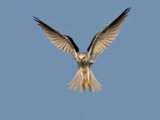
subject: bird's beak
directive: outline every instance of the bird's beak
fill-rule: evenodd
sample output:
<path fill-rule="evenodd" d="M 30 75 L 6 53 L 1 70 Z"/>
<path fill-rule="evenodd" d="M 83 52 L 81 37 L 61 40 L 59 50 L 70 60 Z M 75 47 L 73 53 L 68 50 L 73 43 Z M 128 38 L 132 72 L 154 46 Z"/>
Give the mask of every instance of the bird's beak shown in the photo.
<path fill-rule="evenodd" d="M 80 60 L 83 61 L 85 57 L 84 57 Z"/>

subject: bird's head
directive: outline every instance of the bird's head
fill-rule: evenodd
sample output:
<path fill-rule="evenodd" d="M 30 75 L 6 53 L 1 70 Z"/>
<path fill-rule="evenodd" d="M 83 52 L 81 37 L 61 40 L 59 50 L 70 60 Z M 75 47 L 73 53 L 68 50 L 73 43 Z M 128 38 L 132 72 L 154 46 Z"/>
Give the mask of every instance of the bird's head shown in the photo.
<path fill-rule="evenodd" d="M 77 60 L 81 62 L 82 62 L 86 61 L 87 57 L 87 54 L 85 53 L 78 53 L 77 56 Z"/>

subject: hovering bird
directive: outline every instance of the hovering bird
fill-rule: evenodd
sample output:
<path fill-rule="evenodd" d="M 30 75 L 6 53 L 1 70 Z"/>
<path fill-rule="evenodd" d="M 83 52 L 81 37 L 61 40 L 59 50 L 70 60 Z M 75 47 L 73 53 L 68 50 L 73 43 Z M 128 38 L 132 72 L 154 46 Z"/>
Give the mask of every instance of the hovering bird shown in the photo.
<path fill-rule="evenodd" d="M 46 34 L 53 44 L 55 44 L 57 47 L 65 52 L 72 54 L 77 62 L 78 71 L 73 79 L 73 80 L 68 83 L 68 86 L 75 91 L 79 88 L 80 92 L 88 91 L 92 92 L 96 91 L 96 92 L 100 91 L 102 86 L 96 79 L 94 75 L 91 70 L 91 67 L 94 62 L 95 64 L 95 60 L 94 59 L 102 53 L 112 42 L 118 34 L 120 28 L 122 24 L 127 16 L 129 11 L 130 11 L 130 8 L 128 8 L 122 12 L 119 17 L 118 17 L 100 32 L 95 35 L 87 50 L 87 52 L 79 52 L 79 49 L 72 39 L 72 38 L 68 36 L 63 34 L 40 20 L 38 18 L 34 17 L 34 19 Z"/>

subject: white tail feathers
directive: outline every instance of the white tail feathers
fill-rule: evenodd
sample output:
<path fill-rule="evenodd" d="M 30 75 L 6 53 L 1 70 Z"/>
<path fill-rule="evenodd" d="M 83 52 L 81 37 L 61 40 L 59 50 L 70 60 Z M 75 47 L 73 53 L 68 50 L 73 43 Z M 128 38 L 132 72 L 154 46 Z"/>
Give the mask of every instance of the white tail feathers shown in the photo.
<path fill-rule="evenodd" d="M 87 80 L 85 80 L 85 84 L 83 86 L 81 83 L 82 81 L 81 72 L 79 69 L 72 81 L 71 81 L 66 85 L 70 86 L 70 89 L 73 89 L 75 92 L 79 87 L 80 92 L 84 92 L 88 91 L 92 92 L 96 91 L 96 92 L 100 91 L 102 86 L 96 79 L 93 73 L 92 72 L 91 70 L 90 72 L 90 76 L 91 86 L 88 85 Z"/>

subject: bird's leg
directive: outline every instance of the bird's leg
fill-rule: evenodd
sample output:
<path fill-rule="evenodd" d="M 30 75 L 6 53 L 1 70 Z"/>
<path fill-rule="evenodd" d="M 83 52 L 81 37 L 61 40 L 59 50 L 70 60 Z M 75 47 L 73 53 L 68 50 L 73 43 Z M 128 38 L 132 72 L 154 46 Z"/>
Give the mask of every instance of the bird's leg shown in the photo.
<path fill-rule="evenodd" d="M 87 74 L 88 82 L 87 80 L 88 86 L 91 86 L 90 73 L 90 68 L 87 68 Z"/>
<path fill-rule="evenodd" d="M 81 69 L 81 77 L 82 81 L 81 79 L 81 85 L 84 86 L 85 84 L 83 73 L 82 74 L 83 71 Z"/>

